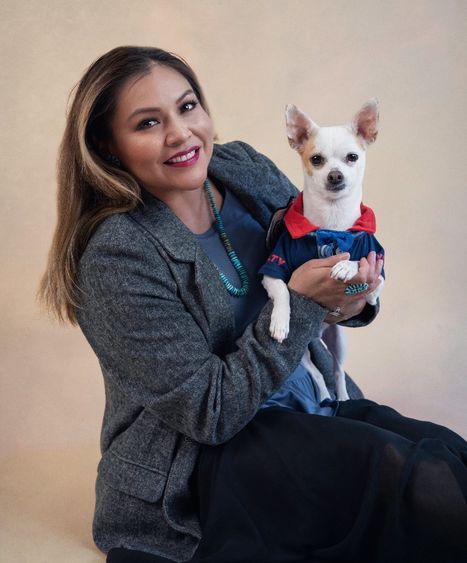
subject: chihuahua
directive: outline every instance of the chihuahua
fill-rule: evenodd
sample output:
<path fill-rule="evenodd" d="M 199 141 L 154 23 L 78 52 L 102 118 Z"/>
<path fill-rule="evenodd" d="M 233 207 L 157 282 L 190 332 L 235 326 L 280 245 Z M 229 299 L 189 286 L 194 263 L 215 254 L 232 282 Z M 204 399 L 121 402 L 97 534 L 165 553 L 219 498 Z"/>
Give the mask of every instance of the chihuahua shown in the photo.
<path fill-rule="evenodd" d="M 301 157 L 304 173 L 304 188 L 300 195 L 281 214 L 282 233 L 266 263 L 259 272 L 264 275 L 262 283 L 273 303 L 270 331 L 272 337 L 281 343 L 288 336 L 290 312 L 289 297 L 287 284 L 294 270 L 311 258 L 321 258 L 344 252 L 350 252 L 350 260 L 341 260 L 331 270 L 332 277 L 349 283 L 346 293 L 358 292 L 366 289 L 350 283 L 358 271 L 358 261 L 374 250 L 379 258 L 383 258 L 384 250 L 374 236 L 376 225 L 373 211 L 362 203 L 362 185 L 368 146 L 376 140 L 379 120 L 378 102 L 374 99 L 366 103 L 357 113 L 350 123 L 342 126 L 320 127 L 294 105 L 286 106 L 286 125 L 289 144 Z M 324 323 L 321 337 L 333 357 L 337 400 L 342 401 L 348 399 L 343 365 L 346 348 L 343 328 L 337 325 Z M 307 347 L 301 362 L 311 375 L 318 388 L 321 402 L 330 398 L 323 376 L 311 360 Z M 367 303 L 375 305 L 383 287 L 384 279 L 382 275 L 377 288 L 365 296 Z M 330 315 L 340 316 L 338 309 Z"/>

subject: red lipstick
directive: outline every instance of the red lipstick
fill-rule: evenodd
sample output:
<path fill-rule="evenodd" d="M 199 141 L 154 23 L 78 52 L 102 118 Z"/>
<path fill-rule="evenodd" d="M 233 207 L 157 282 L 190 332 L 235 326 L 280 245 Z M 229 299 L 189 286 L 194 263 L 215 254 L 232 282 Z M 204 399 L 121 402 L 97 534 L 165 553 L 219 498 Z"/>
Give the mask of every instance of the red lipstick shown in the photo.
<path fill-rule="evenodd" d="M 172 156 L 171 158 L 164 162 L 164 164 L 174 167 L 184 167 L 193 165 L 199 158 L 199 146 L 194 146 L 182 151 L 181 151 Z"/>

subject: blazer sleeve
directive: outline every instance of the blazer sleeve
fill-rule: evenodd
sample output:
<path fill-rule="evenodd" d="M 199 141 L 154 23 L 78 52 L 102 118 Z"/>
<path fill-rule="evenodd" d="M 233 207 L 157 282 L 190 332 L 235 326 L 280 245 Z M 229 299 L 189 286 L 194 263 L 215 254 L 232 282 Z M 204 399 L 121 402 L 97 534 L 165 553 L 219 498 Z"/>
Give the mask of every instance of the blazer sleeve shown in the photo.
<path fill-rule="evenodd" d="M 271 338 L 269 332 L 271 302 L 266 303 L 255 323 L 249 325 L 238 342 L 236 350 L 221 357 L 213 353 L 203 332 L 180 298 L 176 282 L 170 271 L 170 265 L 143 232 L 135 227 L 123 245 L 120 237 L 108 237 L 88 248 L 80 263 L 79 282 L 83 290 L 81 303 L 77 313 L 78 323 L 98 358 L 106 378 L 106 385 L 116 385 L 135 404 L 149 409 L 167 425 L 198 442 L 212 445 L 224 442 L 241 430 L 256 413 L 261 403 L 275 391 L 298 364 L 305 348 L 312 338 L 319 336 L 320 327 L 327 311 L 316 303 L 292 291 L 290 331 L 289 338 L 281 344 Z"/>

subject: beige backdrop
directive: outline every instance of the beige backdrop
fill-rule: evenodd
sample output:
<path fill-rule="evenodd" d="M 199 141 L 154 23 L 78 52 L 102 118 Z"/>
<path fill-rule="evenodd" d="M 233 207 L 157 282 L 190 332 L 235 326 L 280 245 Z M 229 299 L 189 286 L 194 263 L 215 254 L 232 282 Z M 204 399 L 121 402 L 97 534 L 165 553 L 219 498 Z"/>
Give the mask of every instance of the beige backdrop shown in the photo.
<path fill-rule="evenodd" d="M 68 92 L 94 58 L 120 44 L 156 45 L 183 55 L 196 70 L 206 91 L 221 142 L 241 138 L 269 156 L 301 187 L 302 177 L 298 156 L 289 149 L 285 136 L 283 110 L 286 103 L 295 102 L 320 124 L 344 123 L 369 97 L 378 96 L 381 107 L 381 134 L 369 153 L 365 185 L 365 201 L 377 211 L 379 237 L 387 251 L 387 279 L 380 316 L 370 328 L 349 331 L 350 349 L 347 367 L 369 397 L 392 406 L 409 415 L 439 422 L 467 435 L 465 244 L 466 121 L 465 114 L 466 58 L 466 1 L 283 0 L 139 0 L 23 1 L 3 0 L 1 7 L 1 150 L 3 202 L 0 219 L 2 256 L 1 391 L 0 419 L 4 485 L 2 550 L 10 561 L 100 561 L 89 536 L 93 486 L 100 422 L 103 410 L 103 387 L 97 361 L 78 329 L 62 328 L 49 321 L 35 302 L 35 291 L 44 266 L 55 220 L 55 158 L 63 126 Z M 26 554 L 35 548 L 34 560 Z"/>

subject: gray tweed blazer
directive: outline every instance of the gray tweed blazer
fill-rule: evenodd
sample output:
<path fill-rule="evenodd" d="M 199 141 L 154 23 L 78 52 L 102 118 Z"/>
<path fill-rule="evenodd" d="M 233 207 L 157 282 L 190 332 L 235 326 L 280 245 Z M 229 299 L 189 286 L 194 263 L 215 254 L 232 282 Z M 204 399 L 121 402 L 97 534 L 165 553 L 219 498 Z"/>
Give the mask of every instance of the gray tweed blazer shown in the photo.
<path fill-rule="evenodd" d="M 332 363 L 328 353 L 318 338 L 319 329 L 327 310 L 292 291 L 290 334 L 285 343 L 279 344 L 268 335 L 271 305 L 267 303 L 254 324 L 235 342 L 233 320 L 229 298 L 214 266 L 191 233 L 163 202 L 145 193 L 144 203 L 130 212 L 112 216 L 101 224 L 90 240 L 79 264 L 79 283 L 83 291 L 78 316 L 79 325 L 99 360 L 104 379 L 106 402 L 101 435 L 102 458 L 98 468 L 93 536 L 97 546 L 104 551 L 119 546 L 142 550 L 178 561 L 189 560 L 201 536 L 195 500 L 190 489 L 190 480 L 201 444 L 216 445 L 227 441 L 251 420 L 261 403 L 277 389 L 298 364 L 306 346 L 310 346 L 314 360 L 332 387 Z M 240 141 L 215 146 L 209 169 L 210 177 L 232 190 L 261 225 L 267 229 L 271 213 L 298 191 L 271 161 Z M 377 312 L 368 307 L 359 319 L 348 324 L 367 324 Z M 358 388 L 349 382 L 351 397 L 362 396 Z"/>

